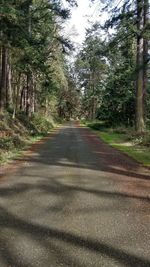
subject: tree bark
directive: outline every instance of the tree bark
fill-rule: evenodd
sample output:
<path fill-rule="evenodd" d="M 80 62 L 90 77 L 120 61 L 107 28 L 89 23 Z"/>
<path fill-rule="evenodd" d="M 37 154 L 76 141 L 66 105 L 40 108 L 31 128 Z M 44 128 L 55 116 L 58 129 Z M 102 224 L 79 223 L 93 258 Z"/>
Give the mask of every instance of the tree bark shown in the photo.
<path fill-rule="evenodd" d="M 26 109 L 26 113 L 28 117 L 31 117 L 34 112 L 34 84 L 33 75 L 30 71 L 27 75 L 27 94 Z"/>
<path fill-rule="evenodd" d="M 147 35 L 147 30 L 146 31 L 144 34 L 143 49 L 143 107 L 145 119 L 146 119 L 146 98 L 147 92 L 148 76 L 147 72 L 148 68 L 148 39 L 146 35 Z M 148 22 L 149 22 L 149 2 L 148 0 L 144 0 L 144 17 L 143 22 L 144 26 L 143 24 L 144 29 L 147 29 Z"/>
<path fill-rule="evenodd" d="M 145 130 L 144 114 L 143 105 L 143 39 L 142 35 L 143 25 L 143 1 L 141 0 L 137 0 L 137 60 L 136 64 L 137 68 L 136 90 L 136 131 L 140 133 L 144 132 Z"/>
<path fill-rule="evenodd" d="M 6 93 L 7 77 L 7 48 L 4 46 L 2 46 L 1 51 L 1 73 L 0 90 L 0 109 L 3 110 L 6 106 Z"/>
<path fill-rule="evenodd" d="M 30 73 L 27 73 L 27 89 L 26 104 L 26 114 L 29 118 L 30 116 L 30 103 L 31 105 L 30 100 L 30 86 L 31 82 L 29 81 L 31 81 L 30 77 Z"/>
<path fill-rule="evenodd" d="M 10 107 L 10 105 L 11 107 L 13 103 L 12 90 L 12 73 L 11 66 L 10 53 L 8 53 L 7 62 L 7 72 L 6 87 L 6 108 Z"/>

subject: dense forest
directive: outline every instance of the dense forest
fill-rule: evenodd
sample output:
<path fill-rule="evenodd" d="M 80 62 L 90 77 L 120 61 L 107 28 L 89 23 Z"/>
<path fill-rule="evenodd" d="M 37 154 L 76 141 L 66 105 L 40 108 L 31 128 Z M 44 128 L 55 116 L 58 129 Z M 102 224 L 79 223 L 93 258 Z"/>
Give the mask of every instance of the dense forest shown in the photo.
<path fill-rule="evenodd" d="M 145 131 L 150 119 L 150 94 L 149 45 L 150 34 L 149 11 L 149 0 L 144 0 L 104 1 L 98 1 L 99 12 L 108 12 L 109 17 L 103 25 L 98 22 L 91 25 L 86 32 L 86 37 L 81 49 L 76 56 L 74 66 L 70 66 L 69 62 L 66 57 L 73 49 L 73 45 L 68 39 L 63 36 L 63 24 L 70 16 L 70 9 L 77 5 L 76 1 L 67 0 L 69 9 L 64 8 L 62 2 L 58 0 L 15 0 L 3 0 L 1 6 L 1 13 L 0 70 L 0 105 L 1 111 L 6 111 L 11 112 L 13 118 L 19 113 L 23 113 L 30 117 L 35 113 L 50 114 L 64 118 L 85 118 L 89 120 L 93 120 L 98 119 L 107 121 L 112 124 L 121 124 L 136 127 L 137 132 L 141 133 Z"/>
<path fill-rule="evenodd" d="M 92 119 L 98 118 L 96 119 L 106 120 L 114 124 L 122 124 L 126 126 L 135 126 L 138 133 L 146 131 L 146 124 L 150 118 L 150 83 L 149 79 L 150 75 L 149 68 L 149 46 L 150 33 L 149 14 L 149 2 L 146 0 L 130 1 L 128 0 L 124 1 L 104 1 L 107 2 L 102 11 L 107 10 L 111 17 L 101 26 L 98 21 L 87 30 L 86 38 L 84 42 L 82 50 L 78 54 L 75 66 L 80 84 L 84 87 L 83 108 L 86 113 L 87 118 Z"/>
<path fill-rule="evenodd" d="M 0 0 L 0 267 L 150 267 L 150 12 L 150 0 Z"/>
<path fill-rule="evenodd" d="M 43 114 L 52 113 L 55 115 L 59 114 L 61 116 L 70 116 L 72 101 L 70 103 L 70 98 L 76 99 L 75 94 L 77 93 L 73 89 L 74 83 L 65 60 L 65 56 L 73 47 L 69 40 L 62 36 L 62 30 L 64 21 L 70 17 L 70 10 L 63 8 L 61 1 L 35 0 L 37 1 L 27 0 L 17 0 L 15 1 L 10 0 L 6 1 L 2 1 L 1 10 L 1 26 L 0 59 L 1 63 L 0 74 L 0 106 L 1 110 L 7 110 L 13 113 L 14 118 L 18 112 L 24 112 L 29 118 L 36 112 L 42 112 Z M 70 7 L 76 5 L 75 1 L 65 1 L 68 2 Z"/>

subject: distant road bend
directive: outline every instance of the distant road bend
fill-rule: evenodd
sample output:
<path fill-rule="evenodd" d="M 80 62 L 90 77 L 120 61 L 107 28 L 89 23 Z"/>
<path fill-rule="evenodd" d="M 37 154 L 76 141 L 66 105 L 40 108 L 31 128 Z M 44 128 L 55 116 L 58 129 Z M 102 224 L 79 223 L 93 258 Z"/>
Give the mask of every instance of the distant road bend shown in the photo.
<path fill-rule="evenodd" d="M 34 151 L 30 157 L 23 159 L 23 164 L 16 172 L 2 179 L 0 183 L 0 267 L 124 267 L 150 267 L 150 171 L 142 167 L 124 155 L 104 143 L 89 130 L 81 127 L 72 122 L 61 127 L 59 131 L 54 132 L 49 138 Z"/>

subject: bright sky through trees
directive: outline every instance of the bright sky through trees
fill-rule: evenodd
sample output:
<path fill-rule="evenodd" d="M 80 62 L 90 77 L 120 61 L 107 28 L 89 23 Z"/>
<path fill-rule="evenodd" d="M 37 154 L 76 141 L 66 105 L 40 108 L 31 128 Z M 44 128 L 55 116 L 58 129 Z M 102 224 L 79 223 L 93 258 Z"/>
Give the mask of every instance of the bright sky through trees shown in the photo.
<path fill-rule="evenodd" d="M 103 21 L 107 18 L 107 14 L 104 12 L 103 16 L 98 16 L 100 15 L 99 8 L 99 4 L 97 3 L 91 5 L 91 2 L 88 0 L 78 0 L 78 7 L 74 7 L 72 10 L 72 15 L 70 20 L 66 22 L 66 26 L 65 30 L 67 35 L 70 36 L 71 34 L 71 37 L 72 41 L 76 43 L 78 45 L 82 44 L 83 41 L 85 37 L 86 28 L 90 27 L 89 26 L 89 23 L 92 22 L 101 21 L 103 24 Z"/>

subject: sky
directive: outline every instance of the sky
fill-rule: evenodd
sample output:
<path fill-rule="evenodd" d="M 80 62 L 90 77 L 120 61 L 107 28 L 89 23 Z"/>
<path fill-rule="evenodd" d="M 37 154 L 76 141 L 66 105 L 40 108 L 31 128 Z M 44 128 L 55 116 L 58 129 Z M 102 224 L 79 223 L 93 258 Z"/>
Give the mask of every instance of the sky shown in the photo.
<path fill-rule="evenodd" d="M 74 8 L 72 8 L 71 12 L 72 14 L 71 19 L 68 20 L 65 25 L 65 32 L 68 37 L 74 42 L 77 47 L 81 45 L 84 40 L 85 36 L 86 30 L 89 26 L 88 20 L 94 22 L 99 21 L 103 22 L 106 18 L 107 16 L 104 12 L 103 16 L 100 16 L 99 6 L 97 3 L 91 5 L 90 0 L 77 0 L 78 4 L 78 7 Z"/>

